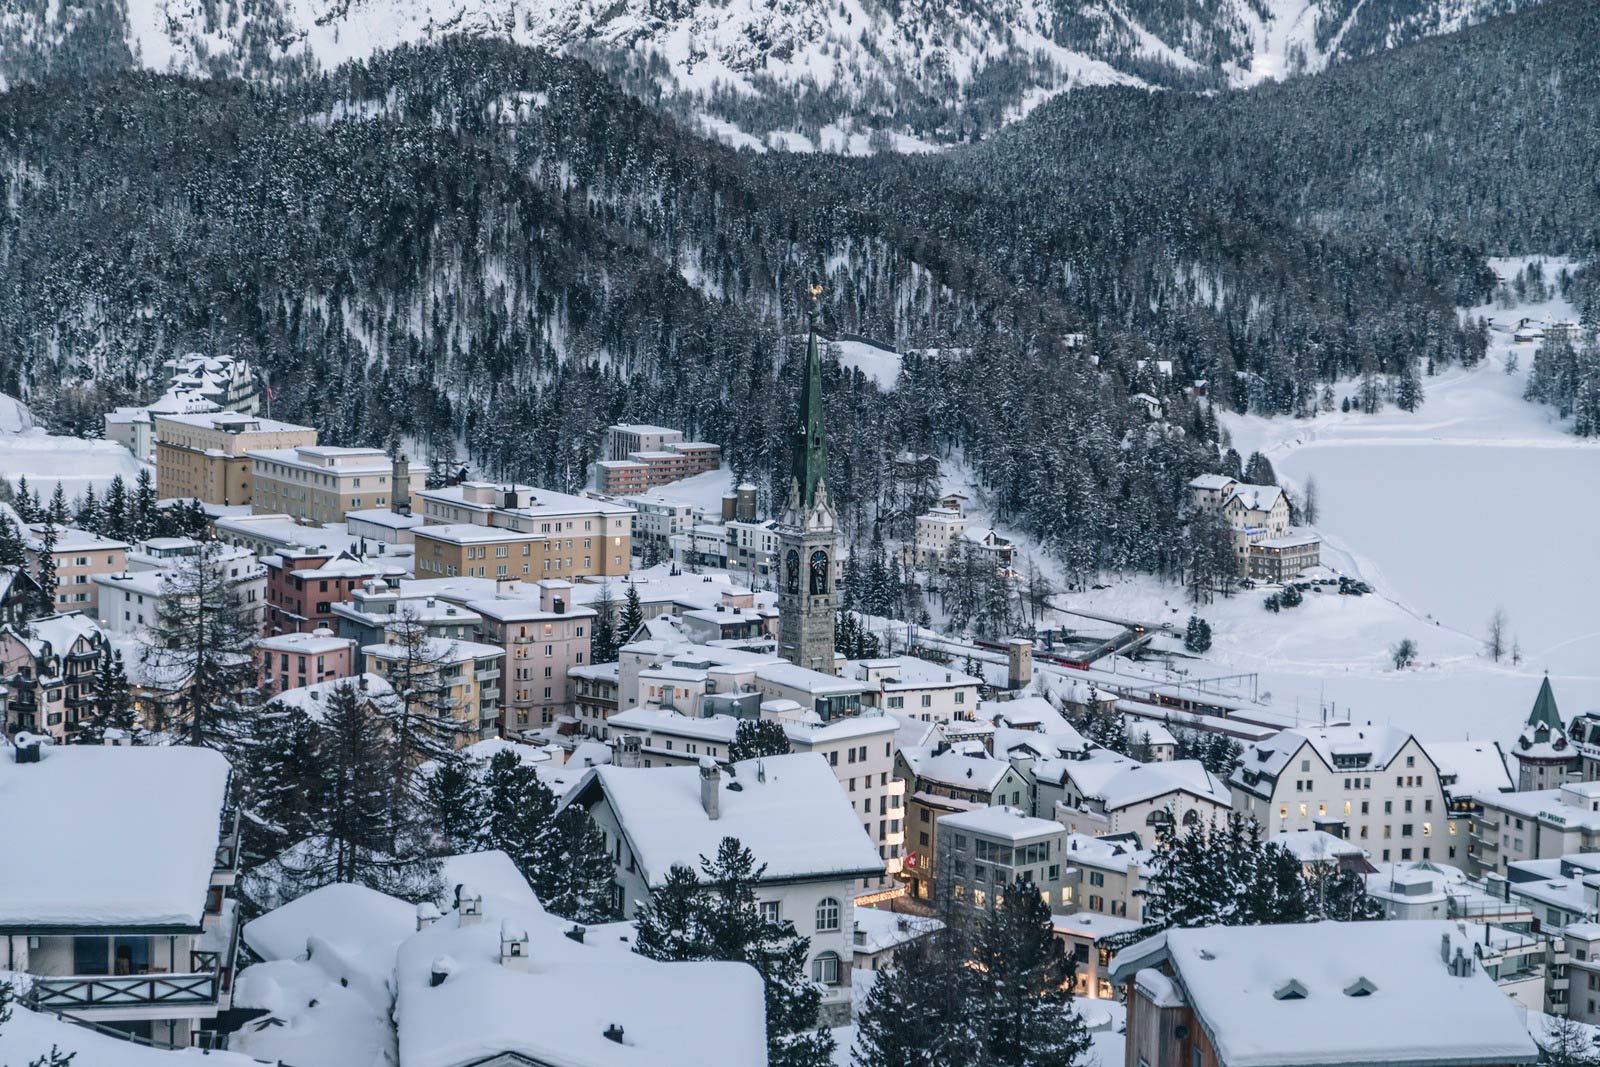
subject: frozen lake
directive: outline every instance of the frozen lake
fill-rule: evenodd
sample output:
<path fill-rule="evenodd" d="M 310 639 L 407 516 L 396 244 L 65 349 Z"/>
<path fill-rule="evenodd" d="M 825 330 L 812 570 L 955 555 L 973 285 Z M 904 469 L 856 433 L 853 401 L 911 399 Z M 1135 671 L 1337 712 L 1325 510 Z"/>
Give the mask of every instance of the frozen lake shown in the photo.
<path fill-rule="evenodd" d="M 1296 450 L 1279 461 L 1283 472 L 1299 484 L 1314 475 L 1320 502 L 1319 526 L 1335 550 L 1349 550 L 1356 569 L 1409 608 L 1474 637 L 1482 637 L 1495 607 L 1505 608 L 1512 633 L 1520 637 L 1525 667 L 1557 673 L 1590 673 L 1600 661 L 1600 449 L 1416 441 L 1412 444 L 1316 443 Z"/>

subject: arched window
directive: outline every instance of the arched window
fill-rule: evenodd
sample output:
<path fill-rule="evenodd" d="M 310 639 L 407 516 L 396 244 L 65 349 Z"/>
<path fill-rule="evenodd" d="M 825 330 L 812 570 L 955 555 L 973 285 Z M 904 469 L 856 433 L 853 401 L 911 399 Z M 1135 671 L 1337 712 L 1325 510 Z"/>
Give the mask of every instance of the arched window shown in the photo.
<path fill-rule="evenodd" d="M 830 563 L 828 553 L 818 548 L 810 554 L 810 572 L 809 583 L 810 595 L 817 596 L 827 595 L 831 587 Z"/>
<path fill-rule="evenodd" d="M 813 960 L 812 971 L 813 981 L 825 985 L 835 985 L 839 983 L 840 967 L 840 957 L 834 952 L 830 950 L 820 954 Z"/>
<path fill-rule="evenodd" d="M 1199 823 L 1199 812 L 1195 809 L 1191 807 L 1184 815 L 1181 823 L 1185 826 L 1191 826 Z"/>
<path fill-rule="evenodd" d="M 790 549 L 786 556 L 784 580 L 787 592 L 794 594 L 798 594 L 800 586 L 800 559 L 798 551 L 794 549 Z"/>
<path fill-rule="evenodd" d="M 818 903 L 816 911 L 816 931 L 821 932 L 834 932 L 840 929 L 841 906 L 838 900 L 830 897 L 822 900 Z"/>
<path fill-rule="evenodd" d="M 1170 810 L 1164 809 L 1159 809 L 1151 812 L 1147 817 L 1146 823 L 1150 826 L 1155 826 L 1170 825 L 1174 822 Z"/>

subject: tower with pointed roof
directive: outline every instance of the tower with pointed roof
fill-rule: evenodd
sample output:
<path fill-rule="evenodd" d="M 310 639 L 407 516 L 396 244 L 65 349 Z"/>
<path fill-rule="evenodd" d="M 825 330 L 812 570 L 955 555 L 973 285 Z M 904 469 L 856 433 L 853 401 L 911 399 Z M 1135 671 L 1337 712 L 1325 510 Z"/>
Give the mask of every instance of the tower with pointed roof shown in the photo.
<path fill-rule="evenodd" d="M 1513 750 L 1518 766 L 1518 791 L 1555 789 L 1576 777 L 1581 768 L 1581 754 L 1570 738 L 1557 706 L 1547 675 L 1543 680 L 1531 712 Z"/>
<path fill-rule="evenodd" d="M 801 388 L 797 427 L 794 432 L 790 485 L 778 529 L 779 654 L 793 664 L 832 674 L 834 670 L 835 584 L 837 517 L 828 495 L 826 433 L 818 343 L 816 298 L 821 288 L 813 286 L 804 380 Z"/>

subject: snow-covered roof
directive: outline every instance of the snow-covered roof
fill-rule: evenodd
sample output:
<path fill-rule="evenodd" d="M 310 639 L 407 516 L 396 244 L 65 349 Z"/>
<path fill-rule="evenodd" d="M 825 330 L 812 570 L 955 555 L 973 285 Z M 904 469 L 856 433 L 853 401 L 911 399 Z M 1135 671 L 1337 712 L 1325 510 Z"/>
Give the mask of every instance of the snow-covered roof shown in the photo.
<path fill-rule="evenodd" d="M 943 923 L 935 918 L 895 912 L 857 905 L 854 909 L 855 951 L 863 953 L 877 953 L 908 943 L 925 934 L 937 931 L 943 927 Z"/>
<path fill-rule="evenodd" d="M 459 663 L 469 659 L 504 657 L 505 649 L 499 646 L 457 639 L 430 637 L 421 642 L 423 654 L 431 659 L 435 658 L 444 663 Z M 363 646 L 361 653 L 384 660 L 395 661 L 402 660 L 407 655 L 406 646 L 391 642 Z"/>
<path fill-rule="evenodd" d="M 1217 491 L 1225 489 L 1232 485 L 1237 484 L 1236 480 L 1220 474 L 1202 474 L 1190 480 L 1188 486 L 1192 489 Z"/>
<path fill-rule="evenodd" d="M 11 813 L 4 834 L 7 862 L 0 862 L 0 928 L 97 927 L 200 927 L 214 866 L 230 771 L 228 762 L 215 751 L 193 747 L 45 746 L 37 763 L 16 763 L 13 750 L 0 750 L 0 810 Z"/>
<path fill-rule="evenodd" d="M 1068 835 L 1064 853 L 1071 863 L 1087 865 L 1125 872 L 1131 867 L 1148 865 L 1153 855 L 1152 850 L 1135 848 L 1131 841 L 1110 837 L 1099 837 L 1078 833 Z"/>
<path fill-rule="evenodd" d="M 1424 749 L 1437 766 L 1441 776 L 1455 776 L 1455 781 L 1446 790 L 1452 798 L 1479 798 L 1514 790 L 1515 784 L 1506 763 L 1504 752 L 1498 741 L 1436 741 L 1423 743 Z"/>
<path fill-rule="evenodd" d="M 1292 530 L 1281 537 L 1267 539 L 1255 542 L 1255 547 L 1270 549 L 1285 549 L 1321 543 L 1321 536 L 1312 530 Z"/>
<path fill-rule="evenodd" d="M 128 543 L 108 538 L 96 533 L 73 526 L 55 524 L 53 528 L 56 536 L 55 553 L 126 550 L 130 547 Z M 25 526 L 21 531 L 22 539 L 29 550 L 37 552 L 43 550 L 44 534 L 50 523 L 36 523 Z"/>
<path fill-rule="evenodd" d="M 29 620 L 26 636 L 18 635 L 35 657 L 43 656 L 46 644 L 52 655 L 65 656 L 78 640 L 92 641 L 96 636 L 104 637 L 104 632 L 92 618 L 79 612 L 69 612 Z"/>
<path fill-rule="evenodd" d="M 11 1006 L 12 1017 L 0 1031 L 0 1063 L 19 1065 L 46 1061 L 52 1050 L 71 1057 L 75 1067 L 192 1067 L 200 1062 L 200 1052 L 186 1049 L 179 1051 L 137 1044 L 130 1040 L 107 1035 L 50 1014 L 36 1012 L 14 1002 Z M 261 1062 L 247 1055 L 224 1051 L 208 1052 L 203 1067 L 261 1067 Z"/>
<path fill-rule="evenodd" d="M 336 689 L 342 686 L 354 686 L 362 696 L 377 700 L 392 697 L 395 692 L 388 680 L 375 673 L 368 672 L 346 678 L 332 679 L 287 690 L 271 698 L 268 702 L 268 707 L 293 707 L 307 714 L 315 721 L 321 721 Z"/>
<path fill-rule="evenodd" d="M 1320 830 L 1282 831 L 1267 838 L 1267 843 L 1282 847 L 1303 863 L 1332 863 L 1347 857 L 1363 857 L 1366 851 L 1356 844 Z"/>
<path fill-rule="evenodd" d="M 1089 760 L 1068 763 L 1067 775 L 1081 794 L 1103 802 L 1107 810 L 1123 808 L 1170 793 L 1181 791 L 1226 807 L 1231 805 L 1231 791 L 1197 760 L 1178 760 L 1147 763 Z"/>
<path fill-rule="evenodd" d="M 997 724 L 1018 728 L 1033 727 L 1041 732 L 1067 734 L 1077 733 L 1061 713 L 1043 697 L 1027 696 L 1011 700 L 988 700 L 978 703 L 976 713 L 978 717 Z"/>
<path fill-rule="evenodd" d="M 723 837 L 736 837 L 766 869 L 766 880 L 843 876 L 856 877 L 881 873 L 883 863 L 826 759 L 810 752 L 733 762 L 721 775 L 718 797 L 719 818 L 711 819 L 702 805 L 699 767 L 649 768 L 596 767 L 574 796 L 586 806 L 603 793 L 650 884 L 661 885 L 673 864 L 699 868 L 699 856 L 714 856 Z"/>
<path fill-rule="evenodd" d="M 1048 835 L 1063 834 L 1066 829 L 1058 822 L 1031 816 L 1015 807 L 997 805 L 978 810 L 950 814 L 939 817 L 940 830 L 950 829 L 961 830 L 991 838 L 1002 838 L 1013 841 L 1028 840 Z"/>
<path fill-rule="evenodd" d="M 351 649 L 354 645 L 353 640 L 336 636 L 331 630 L 320 628 L 311 632 L 297 632 L 267 636 L 257 639 L 258 648 L 279 652 L 311 655 L 332 653 Z"/>
<path fill-rule="evenodd" d="M 721 962 L 662 963 L 629 951 L 625 944 L 600 938 L 580 942 L 566 936 L 572 924 L 546 913 L 539 905 L 505 906 L 485 891 L 482 921 L 462 926 L 459 914 L 449 915 L 406 940 L 397 952 L 394 978 L 400 1067 L 456 1067 L 493 1062 L 505 1054 L 524 1062 L 575 1067 L 702 1067 L 710 1054 L 721 1064 L 760 1064 L 766 1060 L 764 995 L 760 975 L 747 965 Z M 502 938 L 526 937 L 526 968 L 501 963 Z"/>
<path fill-rule="evenodd" d="M 770 684 L 813 694 L 860 694 L 863 690 L 863 683 L 852 679 L 842 679 L 783 661 L 770 661 L 756 666 L 755 671 L 757 678 Z"/>
<path fill-rule="evenodd" d="M 1388 725 L 1356 724 L 1346 722 L 1317 727 L 1309 726 L 1286 729 L 1248 749 L 1239 768 L 1233 772 L 1229 782 L 1249 790 L 1247 772 L 1277 778 L 1303 748 L 1309 746 L 1330 770 L 1383 771 L 1412 737 L 1409 732 Z"/>
<path fill-rule="evenodd" d="M 901 752 L 917 779 L 974 790 L 993 791 L 1011 767 L 1009 761 L 980 756 L 974 756 L 951 750 L 936 754 L 928 747 L 916 748 L 903 748 Z"/>
<path fill-rule="evenodd" d="M 1122 951 L 1113 961 L 1112 979 L 1120 984 L 1163 959 L 1170 962 L 1180 987 L 1215 1049 L 1218 1061 L 1228 1067 L 1261 1067 L 1372 1064 L 1532 1064 L 1537 1054 L 1516 1006 L 1474 960 L 1474 947 L 1466 925 L 1438 920 L 1171 929 Z M 1443 955 L 1460 950 L 1466 957 L 1465 973 L 1453 974 Z"/>
<path fill-rule="evenodd" d="M 847 662 L 844 673 L 849 677 L 864 682 L 876 681 L 885 692 L 914 689 L 971 687 L 981 685 L 980 680 L 951 667 L 909 655 Z"/>
<path fill-rule="evenodd" d="M 675 737 L 688 737 L 731 744 L 736 736 L 739 720 L 733 716 L 720 714 L 704 717 L 684 715 L 672 710 L 649 707 L 636 707 L 614 713 L 607 720 L 608 729 L 613 735 L 631 730 L 669 734 Z"/>
<path fill-rule="evenodd" d="M 390 962 L 397 946 L 415 931 L 415 907 L 381 892 L 354 884 L 337 883 L 320 887 L 245 924 L 242 933 L 243 940 L 263 961 L 294 959 L 306 954 L 308 941 L 315 938 L 352 956 L 386 951 Z"/>
<path fill-rule="evenodd" d="M 1240 482 L 1233 486 L 1229 502 L 1236 499 L 1248 510 L 1257 511 L 1271 511 L 1283 497 L 1283 489 L 1274 485 L 1258 485 Z"/>
<path fill-rule="evenodd" d="M 1059 933 L 1085 936 L 1094 940 L 1139 929 L 1144 923 L 1123 917 L 1087 911 L 1052 915 L 1052 928 Z"/>

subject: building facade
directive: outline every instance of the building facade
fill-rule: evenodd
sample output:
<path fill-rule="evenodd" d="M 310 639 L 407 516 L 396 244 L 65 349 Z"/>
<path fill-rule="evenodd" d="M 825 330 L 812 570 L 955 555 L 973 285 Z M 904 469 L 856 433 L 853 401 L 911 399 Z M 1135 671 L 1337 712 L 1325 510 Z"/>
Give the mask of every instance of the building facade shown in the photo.
<path fill-rule="evenodd" d="M 247 453 L 258 450 L 285 449 L 316 445 L 316 429 L 229 411 L 204 413 L 161 415 L 154 418 L 156 436 L 157 490 L 162 497 L 190 498 L 217 505 L 252 505 L 252 461 Z"/>
<path fill-rule="evenodd" d="M 467 608 L 481 617 L 480 640 L 504 649 L 503 676 L 499 685 L 503 729 L 507 734 L 548 726 L 559 717 L 575 715 L 577 683 L 571 671 L 589 664 L 596 611 L 572 606 L 570 583 L 552 578 L 540 582 L 538 601 L 506 599 L 469 601 Z"/>
<path fill-rule="evenodd" d="M 382 449 L 304 445 L 292 448 L 251 450 L 251 506 L 256 514 L 286 514 L 307 525 L 345 522 L 350 512 L 388 508 L 394 500 L 424 487 L 425 471 L 420 468 L 414 471 L 399 461 L 391 459 Z M 404 493 L 395 493 L 397 477 L 405 479 Z"/>
<path fill-rule="evenodd" d="M 95 582 L 96 576 L 119 573 L 126 570 L 129 545 L 76 527 L 56 525 L 47 530 L 48 524 L 29 524 L 21 530 L 29 573 L 36 581 L 40 578 L 44 555 L 49 553 L 56 576 L 55 606 L 58 612 L 81 611 L 98 618 L 99 588 Z"/>

